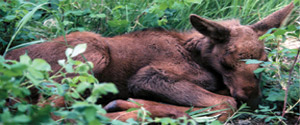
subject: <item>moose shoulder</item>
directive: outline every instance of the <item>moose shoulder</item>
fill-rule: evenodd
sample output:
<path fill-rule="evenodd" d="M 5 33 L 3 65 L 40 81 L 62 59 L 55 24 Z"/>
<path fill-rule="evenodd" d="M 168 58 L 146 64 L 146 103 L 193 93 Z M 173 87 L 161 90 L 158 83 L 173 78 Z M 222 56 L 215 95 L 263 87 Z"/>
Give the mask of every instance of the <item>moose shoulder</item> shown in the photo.
<path fill-rule="evenodd" d="M 257 38 L 265 33 L 268 29 L 279 26 L 292 10 L 293 6 L 292 3 L 282 9 L 275 12 L 264 19 L 252 25 L 246 26 L 240 25 L 238 21 L 234 20 L 217 22 L 205 19 L 196 15 L 190 15 L 190 21 L 195 30 L 188 32 L 180 33 L 171 31 L 159 30 L 151 30 L 139 31 L 109 38 L 102 37 L 97 34 L 89 32 L 77 32 L 67 35 L 66 39 L 69 45 L 74 46 L 81 43 L 87 43 L 88 49 L 84 54 L 85 58 L 94 63 L 94 67 L 93 71 L 96 78 L 102 82 L 113 82 L 119 90 L 119 94 L 102 99 L 98 102 L 106 103 L 115 99 L 126 99 L 131 97 L 163 102 L 180 106 L 185 106 L 206 107 L 219 104 L 214 110 L 222 109 L 231 107 L 236 108 L 238 102 L 243 101 L 256 106 L 259 94 L 258 80 L 252 72 L 260 66 L 257 64 L 251 64 L 247 65 L 240 59 L 250 59 L 265 60 L 264 43 Z M 17 59 L 26 52 L 32 58 L 43 58 L 51 64 L 53 70 L 56 71 L 61 67 L 57 64 L 57 60 L 65 58 L 64 52 L 67 47 L 63 44 L 65 42 L 63 37 L 59 37 L 51 42 L 42 43 L 14 50 L 8 53 L 6 59 Z M 220 120 L 224 120 L 232 111 L 222 111 Z M 218 94 L 219 92 L 228 90 L 230 94 L 226 95 Z M 83 60 L 80 56 L 74 59 Z"/>

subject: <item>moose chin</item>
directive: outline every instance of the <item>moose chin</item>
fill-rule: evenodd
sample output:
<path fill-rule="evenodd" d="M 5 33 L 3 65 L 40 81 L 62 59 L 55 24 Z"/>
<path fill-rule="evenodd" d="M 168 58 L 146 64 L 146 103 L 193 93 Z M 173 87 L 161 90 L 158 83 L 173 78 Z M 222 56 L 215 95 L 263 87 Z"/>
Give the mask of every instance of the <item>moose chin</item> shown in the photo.
<path fill-rule="evenodd" d="M 257 106 L 260 94 L 258 80 L 253 71 L 259 68 L 259 64 L 247 64 L 240 60 L 247 59 L 266 60 L 266 54 L 264 50 L 264 42 L 257 39 L 271 28 L 279 27 L 291 12 L 294 5 L 291 3 L 282 9 L 275 12 L 268 16 L 264 19 L 252 25 L 240 25 L 239 20 L 215 21 L 206 19 L 194 14 L 190 15 L 190 21 L 194 29 L 187 32 L 181 32 L 169 31 L 161 29 L 149 29 L 112 37 L 102 37 L 101 35 L 90 32 L 77 32 L 71 33 L 65 36 L 68 45 L 73 46 L 83 43 L 87 43 L 87 51 L 83 54 L 86 59 L 94 64 L 93 72 L 95 77 L 101 82 L 111 82 L 115 84 L 119 91 L 115 96 L 111 94 L 100 99 L 98 103 L 103 105 L 107 104 L 105 108 L 109 113 L 106 115 L 111 118 L 117 118 L 120 120 L 125 120 L 129 118 L 136 118 L 135 114 L 129 114 L 125 116 L 120 116 L 121 113 L 130 108 L 139 106 L 123 99 L 132 98 L 143 105 L 147 110 L 151 112 L 151 117 L 178 117 L 185 116 L 189 117 L 185 112 L 191 106 L 197 107 L 192 110 L 216 105 L 212 110 L 229 109 L 218 113 L 220 115 L 219 120 L 223 121 L 232 114 L 240 102 L 247 102 L 253 107 Z M 60 37 L 51 41 L 22 48 L 11 51 L 7 54 L 6 59 L 17 59 L 26 52 L 32 58 L 41 58 L 47 61 L 55 72 L 61 68 L 57 61 L 65 58 L 64 52 L 67 47 L 60 43 L 65 43 L 64 37 Z M 50 97 L 49 101 L 57 102 L 57 106 L 63 106 L 64 97 L 58 98 Z M 84 60 L 82 57 L 76 56 L 75 60 Z M 58 78 L 57 82 L 61 82 Z"/>

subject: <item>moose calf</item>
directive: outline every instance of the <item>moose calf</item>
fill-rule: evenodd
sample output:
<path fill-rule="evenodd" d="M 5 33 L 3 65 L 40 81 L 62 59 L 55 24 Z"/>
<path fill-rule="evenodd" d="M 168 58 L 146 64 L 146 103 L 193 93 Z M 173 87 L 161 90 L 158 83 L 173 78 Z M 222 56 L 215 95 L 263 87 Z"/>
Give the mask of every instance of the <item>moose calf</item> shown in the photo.
<path fill-rule="evenodd" d="M 254 107 L 257 103 L 260 92 L 257 79 L 253 71 L 259 67 L 259 64 L 247 64 L 241 59 L 247 59 L 266 60 L 266 54 L 264 50 L 264 42 L 257 39 L 271 28 L 280 26 L 283 21 L 289 14 L 293 8 L 293 2 L 284 8 L 275 12 L 264 19 L 252 25 L 240 25 L 238 20 L 233 20 L 216 22 L 194 15 L 190 15 L 190 22 L 195 30 L 182 33 L 158 29 L 150 30 L 138 31 L 118 36 L 106 38 L 91 32 L 77 32 L 67 35 L 66 39 L 69 45 L 74 46 L 81 43 L 87 43 L 88 48 L 84 55 L 87 60 L 94 63 L 93 71 L 96 78 L 101 82 L 113 82 L 119 90 L 118 94 L 100 99 L 99 103 L 105 104 L 116 99 L 137 98 L 177 105 L 175 115 L 184 116 L 182 109 L 189 109 L 180 106 L 206 107 L 215 105 L 214 110 L 237 107 L 237 102 L 247 102 Z M 6 59 L 17 59 L 26 52 L 32 58 L 40 58 L 44 59 L 51 64 L 54 72 L 61 68 L 56 61 L 65 58 L 64 52 L 67 47 L 62 43 L 66 43 L 62 36 L 49 42 L 34 45 L 14 50 L 8 53 Z M 106 108 L 109 112 L 112 109 L 128 109 L 121 107 L 128 106 L 126 101 L 118 100 L 108 104 Z M 154 115 L 162 117 L 172 114 L 163 108 L 159 111 L 151 110 L 151 106 L 148 106 L 149 111 Z M 222 111 L 219 120 L 225 120 L 233 110 Z M 229 95 L 218 94 L 218 92 L 229 90 Z M 161 108 L 171 106 L 166 104 L 161 104 Z M 83 58 L 78 56 L 74 58 L 83 61 Z M 113 113 L 106 116 L 114 117 Z M 149 102 L 145 101 L 143 102 L 145 105 Z M 158 106 L 154 101 L 149 103 L 154 103 Z"/>

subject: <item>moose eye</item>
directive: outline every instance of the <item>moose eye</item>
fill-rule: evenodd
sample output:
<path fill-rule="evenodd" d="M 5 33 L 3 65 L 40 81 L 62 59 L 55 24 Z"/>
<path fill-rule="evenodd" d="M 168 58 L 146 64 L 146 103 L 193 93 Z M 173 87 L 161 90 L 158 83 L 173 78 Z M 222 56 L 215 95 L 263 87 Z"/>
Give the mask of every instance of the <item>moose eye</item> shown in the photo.
<path fill-rule="evenodd" d="M 220 64 L 222 65 L 224 69 L 231 70 L 233 70 L 235 66 L 234 64 L 222 63 Z"/>
<path fill-rule="evenodd" d="M 221 60 L 220 62 L 223 67 L 224 68 L 230 70 L 231 68 L 231 70 L 235 68 L 237 64 L 238 61 L 233 54 L 225 54 Z"/>

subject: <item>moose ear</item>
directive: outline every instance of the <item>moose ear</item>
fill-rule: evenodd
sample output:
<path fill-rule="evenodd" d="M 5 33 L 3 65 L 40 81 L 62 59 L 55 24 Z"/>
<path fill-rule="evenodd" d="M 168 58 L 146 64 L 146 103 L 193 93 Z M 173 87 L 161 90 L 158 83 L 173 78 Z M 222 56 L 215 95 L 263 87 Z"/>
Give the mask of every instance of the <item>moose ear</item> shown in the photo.
<path fill-rule="evenodd" d="M 230 35 L 230 30 L 227 28 L 213 21 L 208 20 L 201 17 L 197 15 L 192 14 L 191 16 L 190 14 L 190 21 L 193 27 L 198 31 L 204 35 L 210 38 L 215 40 L 217 42 L 225 42 L 229 39 Z"/>
<path fill-rule="evenodd" d="M 268 16 L 262 20 L 252 25 L 250 25 L 251 28 L 258 33 L 259 36 L 263 35 L 265 33 L 270 29 L 272 28 L 276 28 L 280 27 L 280 26 L 288 16 L 291 12 L 294 6 L 293 3 L 290 3 L 290 4 L 280 10 L 277 11 Z"/>

